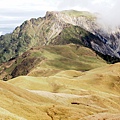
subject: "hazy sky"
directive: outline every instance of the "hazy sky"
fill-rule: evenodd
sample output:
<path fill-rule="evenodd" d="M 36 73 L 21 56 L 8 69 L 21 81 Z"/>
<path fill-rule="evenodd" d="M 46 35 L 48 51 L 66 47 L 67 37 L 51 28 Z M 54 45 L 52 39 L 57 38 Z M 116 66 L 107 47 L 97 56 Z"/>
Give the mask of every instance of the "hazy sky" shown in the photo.
<path fill-rule="evenodd" d="M 120 6 L 120 0 L 0 0 L 0 34 L 4 34 L 10 32 L 12 32 L 15 27 L 21 25 L 23 21 L 24 21 L 31 18 L 36 18 L 44 16 L 46 11 L 58 11 L 71 9 L 88 11 L 92 12 L 96 12 L 102 14 L 102 20 L 109 24 L 118 25 L 120 20 L 120 9 L 119 4 Z"/>

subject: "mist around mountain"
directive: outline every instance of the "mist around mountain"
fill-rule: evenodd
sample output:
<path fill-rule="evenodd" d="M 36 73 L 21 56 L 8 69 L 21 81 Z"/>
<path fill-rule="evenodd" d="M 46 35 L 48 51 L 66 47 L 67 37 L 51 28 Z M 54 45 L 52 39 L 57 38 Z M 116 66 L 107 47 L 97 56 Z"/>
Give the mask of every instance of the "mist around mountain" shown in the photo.
<path fill-rule="evenodd" d="M 120 34 L 119 27 L 113 31 L 100 25 L 96 15 L 85 11 L 66 10 L 60 12 L 52 11 L 46 13 L 45 17 L 35 18 L 25 21 L 22 25 L 17 27 L 12 33 L 0 36 L 0 83 L 0 118 L 4 120 L 73 120 L 106 120 L 120 120 L 120 63 L 115 63 L 119 61 L 120 56 L 119 54 L 120 46 L 119 42 Z"/>

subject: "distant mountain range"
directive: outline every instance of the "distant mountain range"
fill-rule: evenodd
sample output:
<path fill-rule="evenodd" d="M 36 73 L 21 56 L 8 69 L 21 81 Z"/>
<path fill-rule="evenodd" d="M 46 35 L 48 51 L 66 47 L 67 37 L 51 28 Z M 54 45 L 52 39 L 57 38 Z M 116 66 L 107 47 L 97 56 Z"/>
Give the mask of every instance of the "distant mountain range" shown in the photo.
<path fill-rule="evenodd" d="M 120 29 L 116 29 L 116 31 L 105 31 L 101 25 L 97 22 L 97 16 L 91 13 L 85 11 L 65 10 L 66 11 L 57 12 L 51 11 L 53 12 L 47 12 L 45 16 L 45 17 L 35 19 L 33 18 L 24 22 L 21 26 L 16 27 L 16 29 L 10 34 L 2 35 L 0 38 L 0 63 L 8 61 L 15 58 L 31 48 L 36 46 L 43 45 L 55 45 L 73 43 L 82 45 L 90 48 L 101 54 L 101 55 L 104 59 L 109 58 L 110 60 L 106 59 L 111 62 L 111 57 L 118 60 L 120 57 L 119 52 L 120 54 L 120 45 L 119 41 L 120 35 Z M 110 57 L 105 57 L 108 56 Z"/>

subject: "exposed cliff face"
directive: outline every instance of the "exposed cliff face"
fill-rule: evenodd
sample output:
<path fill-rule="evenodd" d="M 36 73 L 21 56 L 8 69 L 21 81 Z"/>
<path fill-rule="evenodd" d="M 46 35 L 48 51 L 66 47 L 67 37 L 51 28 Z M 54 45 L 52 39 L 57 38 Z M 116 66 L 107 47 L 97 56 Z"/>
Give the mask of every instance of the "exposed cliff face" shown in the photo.
<path fill-rule="evenodd" d="M 120 34 L 120 30 L 118 29 L 117 31 L 113 32 L 105 32 L 101 25 L 97 23 L 97 17 L 94 15 L 88 12 L 82 12 L 71 10 L 70 11 L 54 12 L 47 12 L 44 18 L 32 19 L 24 22 L 21 26 L 17 27 L 13 32 L 13 33 L 5 35 L 0 37 L 0 58 L 1 56 L 0 62 L 5 62 L 15 57 L 20 55 L 24 52 L 32 47 L 41 45 L 58 44 L 65 44 L 71 42 L 72 42 L 76 43 L 74 40 L 73 42 L 74 38 L 78 41 L 77 43 L 81 43 L 83 45 L 91 48 L 98 52 L 99 52 L 105 55 L 109 55 L 113 57 L 118 57 L 119 59 L 120 47 L 119 40 Z M 76 32 L 75 33 L 75 29 L 76 25 L 78 27 Z M 87 30 L 87 34 L 83 34 L 86 32 Z M 92 35 L 92 37 L 90 36 L 88 35 Z M 62 43 L 61 41 L 62 38 Z"/>
<path fill-rule="evenodd" d="M 120 35 L 120 29 L 116 29 L 115 31 L 110 30 L 110 28 L 108 32 L 108 28 L 106 29 L 98 22 L 97 21 L 97 17 L 94 15 L 88 12 L 84 12 L 70 11 L 63 11 L 61 12 L 49 12 L 46 14 L 51 15 L 51 14 L 54 15 L 56 19 L 57 18 L 59 22 L 64 22 L 68 24 L 72 24 L 73 26 L 77 26 L 84 29 L 89 32 L 96 36 L 92 37 L 93 40 L 91 40 L 86 34 L 86 37 L 85 38 L 81 38 L 81 34 L 79 30 L 78 38 L 81 43 L 86 46 L 91 48 L 98 52 L 102 53 L 104 55 L 108 55 L 112 57 L 120 57 L 119 53 L 120 47 L 119 41 Z M 75 36 L 71 33 L 78 34 L 76 33 L 78 32 L 74 33 L 75 30 L 74 30 L 69 33 L 69 36 Z M 64 31 L 64 30 L 56 37 L 60 40 L 61 36 L 61 33 L 65 32 Z M 73 39 L 73 37 L 70 38 Z M 56 39 L 55 41 L 57 41 Z M 73 35 L 70 35 L 71 34 Z M 90 37 L 90 34 L 89 35 Z M 93 39 L 94 38 L 96 39 Z M 83 39 L 85 40 L 82 40 Z"/>

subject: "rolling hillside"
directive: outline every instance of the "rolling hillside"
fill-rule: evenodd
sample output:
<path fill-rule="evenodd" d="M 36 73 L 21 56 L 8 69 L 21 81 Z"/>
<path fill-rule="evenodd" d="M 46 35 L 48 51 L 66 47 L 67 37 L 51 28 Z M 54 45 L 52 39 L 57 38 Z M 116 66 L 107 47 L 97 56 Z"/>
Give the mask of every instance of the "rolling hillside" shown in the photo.
<path fill-rule="evenodd" d="M 19 101 L 14 98 L 14 105 L 13 102 L 9 103 L 8 101 L 9 100 L 1 102 L 6 106 L 4 108 L 2 105 L 2 109 L 5 108 L 5 110 L 9 111 L 13 114 L 15 114 L 16 119 L 20 119 L 17 117 L 23 117 L 21 118 L 32 120 L 32 119 L 51 120 L 55 120 L 59 119 L 66 120 L 96 120 L 100 119 L 102 120 L 106 119 L 111 120 L 119 120 L 120 118 L 120 83 L 119 85 L 120 79 L 119 80 L 120 74 L 119 75 L 120 68 L 120 64 L 118 63 L 119 64 L 109 65 L 84 72 L 81 72 L 73 70 L 67 70 L 59 72 L 57 74 L 47 77 L 38 77 L 26 76 L 22 76 L 12 79 L 7 82 L 1 82 L 2 89 L 7 89 L 7 91 L 12 91 L 12 93 L 17 94 L 19 99 Z M 18 111 L 14 111 L 13 107 L 17 105 L 24 112 Z M 12 109 L 11 107 L 6 107 L 11 104 L 13 105 Z M 13 99 L 7 96 L 7 99 Z M 9 119 L 11 116 L 11 114 L 9 114 Z M 6 92 L 3 94 L 7 94 Z M 26 104 L 24 103 L 27 102 Z"/>

